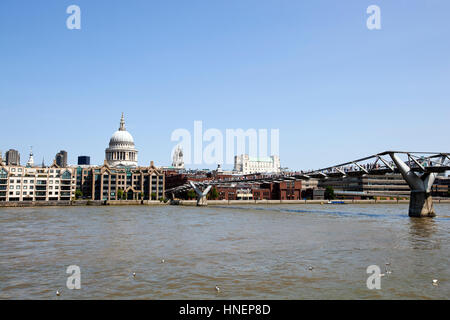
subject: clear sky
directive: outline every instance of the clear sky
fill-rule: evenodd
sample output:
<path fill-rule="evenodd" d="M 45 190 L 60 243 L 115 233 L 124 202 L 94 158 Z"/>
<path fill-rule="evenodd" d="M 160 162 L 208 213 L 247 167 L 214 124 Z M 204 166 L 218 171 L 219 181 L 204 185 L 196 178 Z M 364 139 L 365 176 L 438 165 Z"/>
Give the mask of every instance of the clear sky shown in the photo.
<path fill-rule="evenodd" d="M 60 149 L 68 150 L 70 163 L 76 163 L 77 155 L 90 155 L 92 163 L 101 164 L 111 135 L 118 128 L 121 112 L 125 112 L 127 128 L 134 137 L 141 165 L 147 165 L 153 159 L 157 165 L 170 165 L 170 152 L 176 143 L 170 140 L 172 131 L 180 127 L 193 131 L 193 120 L 202 120 L 204 128 L 280 129 L 280 154 L 282 166 L 294 169 L 312 169 L 347 161 L 389 149 L 419 151 L 450 151 L 449 129 L 450 109 L 450 1 L 446 0 L 206 0 L 172 1 L 52 0 L 45 1 L 1 0 L 0 5 L 0 93 L 1 129 L 0 150 L 19 149 L 22 163 L 27 161 L 29 146 L 33 146 L 36 162 L 41 163 L 43 156 L 48 164 Z M 81 7 L 81 30 L 66 29 L 67 8 L 71 3 Z M 374 4 L 381 8 L 381 30 L 367 30 L 367 7 Z"/>

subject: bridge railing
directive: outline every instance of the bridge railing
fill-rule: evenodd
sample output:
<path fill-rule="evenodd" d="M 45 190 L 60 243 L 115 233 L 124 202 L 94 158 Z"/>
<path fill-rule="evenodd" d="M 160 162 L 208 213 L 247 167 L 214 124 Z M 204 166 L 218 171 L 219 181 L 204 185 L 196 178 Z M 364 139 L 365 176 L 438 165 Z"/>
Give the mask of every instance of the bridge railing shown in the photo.
<path fill-rule="evenodd" d="M 257 184 L 290 181 L 300 179 L 339 177 L 349 175 L 398 173 L 399 171 L 389 154 L 395 154 L 401 157 L 411 170 L 421 173 L 432 172 L 444 172 L 450 169 L 450 153 L 426 152 L 388 151 L 380 153 L 359 159 L 321 169 L 295 172 L 285 172 L 277 174 L 256 174 L 248 176 L 244 176 L 203 181 L 195 181 L 195 184 L 201 187 L 205 187 L 209 185 L 218 186 L 233 186 L 249 184 Z M 166 193 L 177 193 L 187 191 L 192 188 L 188 181 L 186 184 L 167 190 Z"/>

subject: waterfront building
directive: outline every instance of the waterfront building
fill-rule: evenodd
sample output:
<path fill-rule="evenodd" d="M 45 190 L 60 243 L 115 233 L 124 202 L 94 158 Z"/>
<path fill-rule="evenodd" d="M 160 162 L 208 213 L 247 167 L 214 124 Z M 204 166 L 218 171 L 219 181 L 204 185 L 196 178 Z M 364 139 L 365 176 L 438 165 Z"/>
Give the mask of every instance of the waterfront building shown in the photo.
<path fill-rule="evenodd" d="M 450 177 L 444 175 L 441 175 L 437 176 L 435 181 L 432 187 L 431 193 L 433 197 L 449 197 L 450 195 Z"/>
<path fill-rule="evenodd" d="M 89 166 L 90 164 L 90 157 L 88 156 L 78 156 L 78 159 L 77 164 L 80 165 L 85 165 Z"/>
<path fill-rule="evenodd" d="M 6 165 L 13 166 L 20 166 L 20 154 L 17 150 L 13 149 L 11 149 L 7 151 L 5 155 L 6 161 Z"/>
<path fill-rule="evenodd" d="M 138 152 L 135 147 L 134 140 L 131 134 L 126 130 L 125 126 L 125 122 L 123 112 L 122 115 L 119 128 L 110 138 L 109 147 L 105 151 L 105 160 L 109 167 L 137 167 L 138 161 L 137 154 Z"/>
<path fill-rule="evenodd" d="M 321 179 L 319 182 L 319 187 L 324 188 L 331 186 L 334 190 L 336 196 L 340 198 L 364 199 L 367 198 L 406 198 L 410 196 L 410 189 L 408 185 L 400 174 L 387 174 L 385 175 L 370 175 L 356 176 L 334 177 L 329 177 L 326 179 Z"/>
<path fill-rule="evenodd" d="M 280 168 L 280 160 L 278 156 L 274 155 L 270 157 L 265 158 L 251 157 L 245 153 L 241 155 L 235 156 L 234 161 L 234 171 L 238 172 L 242 174 L 263 173 L 279 173 L 281 169 Z"/>
<path fill-rule="evenodd" d="M 302 192 L 302 180 L 294 180 L 292 181 L 288 181 L 265 183 L 261 184 L 261 188 L 270 189 L 271 200 L 300 200 Z"/>
<path fill-rule="evenodd" d="M 67 167 L 67 160 L 68 156 L 66 151 L 65 150 L 61 150 L 60 152 L 56 154 L 55 159 L 56 164 L 60 167 Z"/>
<path fill-rule="evenodd" d="M 110 166 L 106 160 L 103 166 L 83 167 L 79 165 L 76 169 L 76 189 L 81 191 L 83 199 L 96 200 L 119 200 L 123 199 L 130 200 L 157 200 L 164 197 L 165 189 L 165 178 L 163 170 L 154 166 L 153 162 L 147 167 L 116 167 Z"/>
<path fill-rule="evenodd" d="M 55 162 L 52 166 L 44 168 L 21 166 L 8 166 L 0 165 L 0 201 L 46 201 L 71 200 L 75 193 L 75 180 L 74 169 L 70 168 L 59 168 Z"/>

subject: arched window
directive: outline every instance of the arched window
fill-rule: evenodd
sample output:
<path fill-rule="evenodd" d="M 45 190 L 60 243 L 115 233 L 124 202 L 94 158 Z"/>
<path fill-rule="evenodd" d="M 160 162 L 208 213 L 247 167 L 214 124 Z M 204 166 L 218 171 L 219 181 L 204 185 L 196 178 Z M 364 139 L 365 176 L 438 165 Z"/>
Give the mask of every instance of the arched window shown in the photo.
<path fill-rule="evenodd" d="M 66 171 L 63 173 L 61 178 L 64 179 L 71 179 L 71 173 L 68 171 Z"/>
<path fill-rule="evenodd" d="M 3 167 L 0 172 L 0 178 L 7 178 L 8 173 Z"/>

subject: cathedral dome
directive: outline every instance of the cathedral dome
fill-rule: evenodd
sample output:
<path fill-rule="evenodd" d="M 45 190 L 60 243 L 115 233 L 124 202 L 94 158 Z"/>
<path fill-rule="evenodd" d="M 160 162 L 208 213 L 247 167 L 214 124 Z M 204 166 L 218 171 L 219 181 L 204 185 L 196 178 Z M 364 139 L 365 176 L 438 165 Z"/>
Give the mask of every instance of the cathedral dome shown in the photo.
<path fill-rule="evenodd" d="M 109 144 L 109 148 L 126 147 L 134 147 L 134 140 L 132 136 L 128 131 L 124 131 L 118 130 L 111 136 Z"/>
<path fill-rule="evenodd" d="M 138 152 L 135 148 L 134 140 L 131 134 L 127 131 L 126 131 L 124 118 L 123 113 L 120 122 L 120 126 L 118 130 L 111 136 L 109 143 L 109 147 L 105 151 L 105 159 L 110 166 L 137 166 L 137 154 Z"/>

